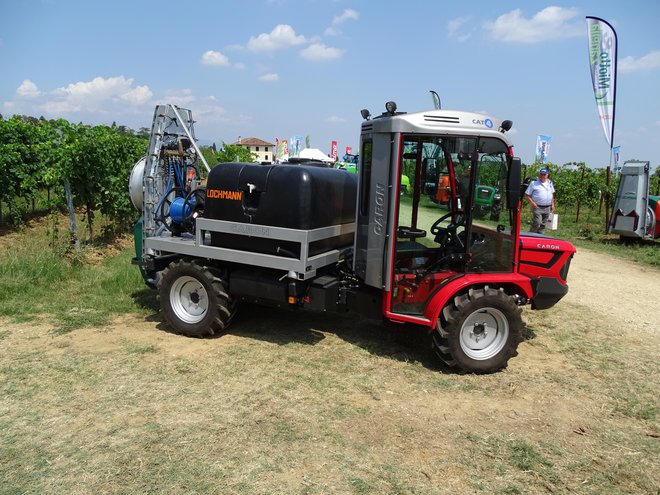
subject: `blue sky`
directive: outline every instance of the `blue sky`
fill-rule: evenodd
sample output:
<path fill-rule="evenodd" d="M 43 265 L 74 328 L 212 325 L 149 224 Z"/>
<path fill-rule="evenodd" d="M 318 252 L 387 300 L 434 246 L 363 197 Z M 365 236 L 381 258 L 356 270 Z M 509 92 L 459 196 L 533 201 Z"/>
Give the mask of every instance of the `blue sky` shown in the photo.
<path fill-rule="evenodd" d="M 588 68 L 586 15 L 603 17 L 617 29 L 619 50 L 615 145 L 621 145 L 621 159 L 648 159 L 656 166 L 660 161 L 660 1 L 504 1 L 480 0 L 390 1 L 342 0 L 146 1 L 0 0 L 0 114 L 23 114 L 95 124 L 116 122 L 136 129 L 150 126 L 155 103 L 175 103 L 194 111 L 198 139 L 204 144 L 254 136 L 272 142 L 295 135 L 310 135 L 311 145 L 329 153 L 330 141 L 338 140 L 340 153 L 348 146 L 358 147 L 362 107 L 378 115 L 388 100 L 396 101 L 400 111 L 416 112 L 433 108 L 429 90 L 439 92 L 443 108 L 482 112 L 515 122 L 512 133 L 516 153 L 526 163 L 533 163 L 537 134 L 553 136 L 549 157 L 552 162 L 584 161 L 592 168 L 608 165 L 609 149 L 597 115 Z"/>

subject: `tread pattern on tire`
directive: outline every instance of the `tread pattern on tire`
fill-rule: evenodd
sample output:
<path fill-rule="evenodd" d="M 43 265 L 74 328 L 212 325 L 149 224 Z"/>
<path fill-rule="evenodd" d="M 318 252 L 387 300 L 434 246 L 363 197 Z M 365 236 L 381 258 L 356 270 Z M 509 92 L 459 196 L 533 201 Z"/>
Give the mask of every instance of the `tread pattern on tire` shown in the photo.
<path fill-rule="evenodd" d="M 439 358 L 448 366 L 462 372 L 475 373 L 492 373 L 506 368 L 509 359 L 517 355 L 517 346 L 522 340 L 522 308 L 517 305 L 514 298 L 510 296 L 501 288 L 497 289 L 486 286 L 482 288 L 471 288 L 464 293 L 456 295 L 443 309 L 439 317 L 435 328 L 432 332 L 432 347 Z M 459 342 L 461 325 L 465 318 L 486 302 L 498 307 L 506 313 L 509 326 L 509 335 L 507 343 L 501 351 L 493 358 L 480 362 L 472 360 L 461 351 Z"/>
<path fill-rule="evenodd" d="M 216 269 L 204 265 L 204 260 L 192 260 L 183 258 L 173 262 L 164 269 L 158 283 L 159 297 L 165 317 L 170 327 L 179 334 L 194 337 L 210 337 L 222 333 L 230 323 L 236 311 L 236 302 L 228 293 L 226 283 Z M 170 296 L 170 288 L 176 277 L 184 275 L 193 276 L 199 280 L 207 291 L 209 299 L 208 315 L 200 322 L 195 324 L 188 324 L 180 321 L 171 309 Z"/>

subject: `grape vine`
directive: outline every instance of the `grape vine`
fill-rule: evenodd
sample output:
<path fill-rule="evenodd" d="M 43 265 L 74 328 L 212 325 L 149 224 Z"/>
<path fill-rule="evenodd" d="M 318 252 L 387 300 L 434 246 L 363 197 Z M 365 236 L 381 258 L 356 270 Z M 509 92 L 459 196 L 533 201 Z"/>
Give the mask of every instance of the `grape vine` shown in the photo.
<path fill-rule="evenodd" d="M 49 210 L 64 207 L 64 183 L 68 181 L 71 187 L 75 208 L 84 210 L 90 238 L 93 238 L 93 221 L 95 213 L 103 214 L 115 230 L 122 230 L 128 228 L 136 216 L 127 193 L 128 177 L 135 162 L 146 153 L 147 141 L 144 136 L 138 136 L 124 128 L 73 124 L 63 119 L 49 121 L 22 116 L 14 116 L 6 120 L 0 118 L 0 223 L 19 223 L 31 204 L 33 211 L 36 197 L 46 195 Z"/>

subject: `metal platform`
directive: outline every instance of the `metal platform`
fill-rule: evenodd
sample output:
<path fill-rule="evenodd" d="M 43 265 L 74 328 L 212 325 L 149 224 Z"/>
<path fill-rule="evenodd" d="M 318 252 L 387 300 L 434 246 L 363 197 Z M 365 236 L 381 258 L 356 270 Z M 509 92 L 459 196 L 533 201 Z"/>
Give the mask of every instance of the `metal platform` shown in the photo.
<path fill-rule="evenodd" d="M 338 225 L 309 230 L 302 230 L 201 218 L 196 219 L 196 235 L 177 237 L 167 234 L 145 238 L 145 248 L 150 254 L 161 255 L 174 253 L 254 266 L 281 270 L 289 273 L 289 277 L 304 280 L 314 277 L 318 269 L 336 263 L 340 258 L 342 250 L 334 249 L 309 257 L 309 243 L 355 232 L 355 223 Z M 286 257 L 225 248 L 211 245 L 210 232 L 222 233 L 295 242 L 300 244 L 300 258 Z"/>

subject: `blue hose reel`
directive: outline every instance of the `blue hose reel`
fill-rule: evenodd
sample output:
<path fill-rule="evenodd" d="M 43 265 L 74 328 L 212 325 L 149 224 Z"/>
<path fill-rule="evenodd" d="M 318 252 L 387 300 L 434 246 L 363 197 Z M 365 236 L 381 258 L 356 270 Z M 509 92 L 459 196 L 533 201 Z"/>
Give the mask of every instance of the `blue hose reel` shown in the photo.
<path fill-rule="evenodd" d="M 195 206 L 195 199 L 194 197 L 187 200 L 184 197 L 178 196 L 171 202 L 169 210 L 169 215 L 173 223 L 177 225 L 181 225 L 186 219 L 190 218 L 192 212 Z"/>

